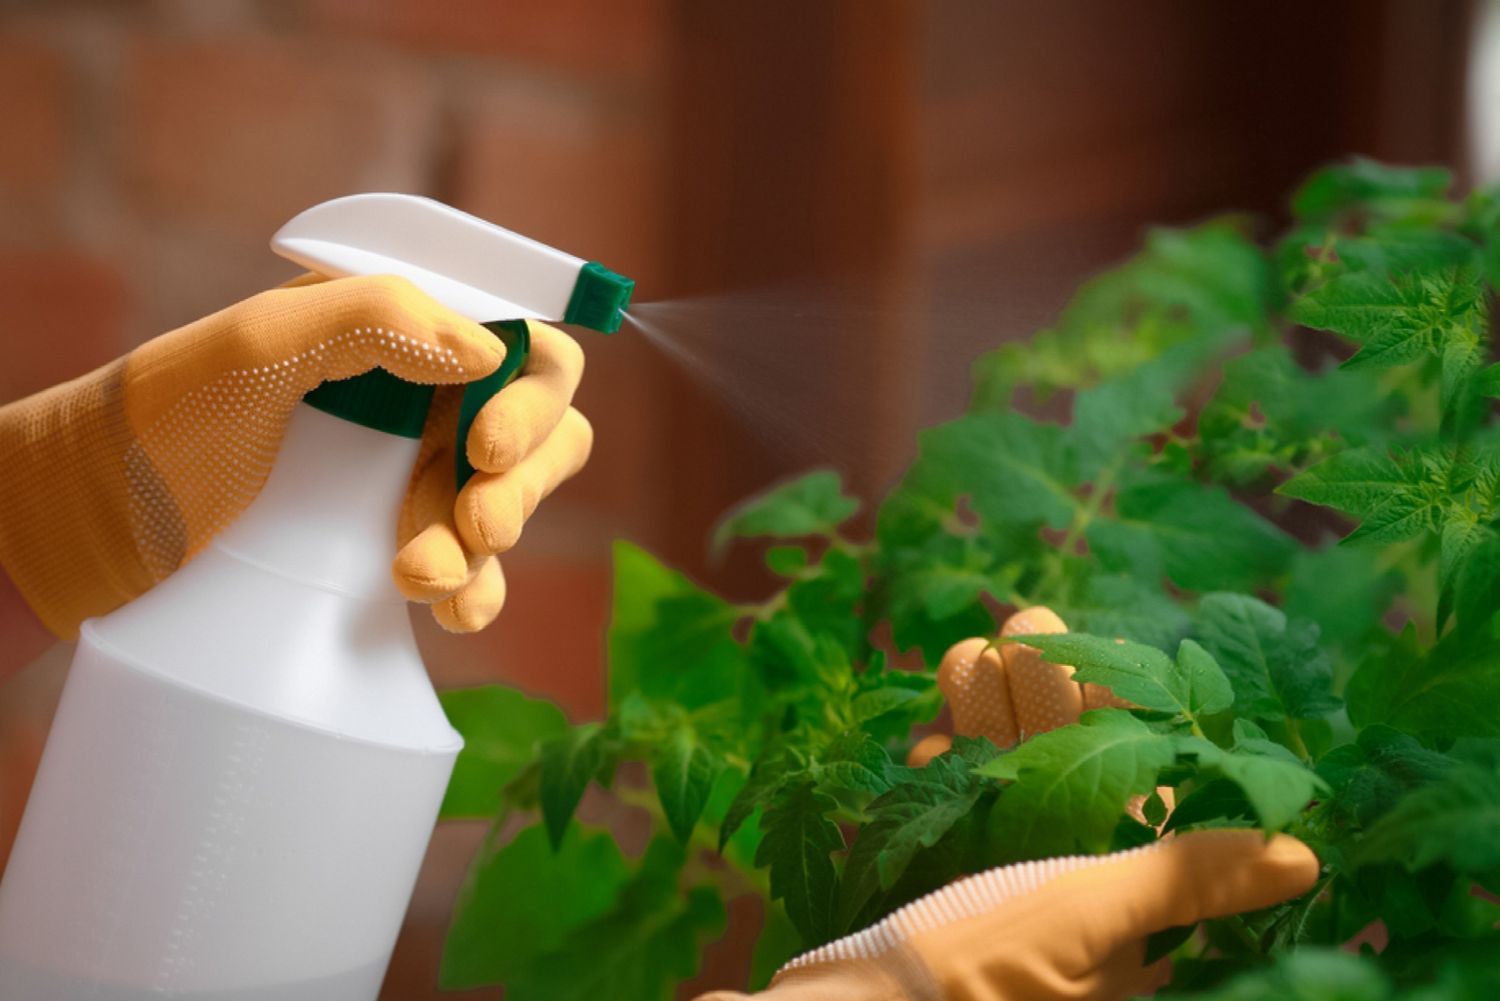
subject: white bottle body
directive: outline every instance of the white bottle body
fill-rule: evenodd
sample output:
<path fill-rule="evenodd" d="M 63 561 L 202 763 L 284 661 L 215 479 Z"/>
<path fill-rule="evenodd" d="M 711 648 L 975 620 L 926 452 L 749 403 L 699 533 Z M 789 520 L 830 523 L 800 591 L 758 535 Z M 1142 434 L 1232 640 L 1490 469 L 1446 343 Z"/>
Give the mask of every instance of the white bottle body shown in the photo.
<path fill-rule="evenodd" d="M 418 443 L 354 425 L 299 405 L 273 472 L 258 500 L 218 541 L 154 590 L 114 613 L 86 623 L 0 893 L 0 1001 L 134 1001 L 161 997 L 223 1001 L 369 1001 L 377 995 L 461 740 L 444 718 L 412 638 L 407 608 L 389 578 L 397 510 Z"/>

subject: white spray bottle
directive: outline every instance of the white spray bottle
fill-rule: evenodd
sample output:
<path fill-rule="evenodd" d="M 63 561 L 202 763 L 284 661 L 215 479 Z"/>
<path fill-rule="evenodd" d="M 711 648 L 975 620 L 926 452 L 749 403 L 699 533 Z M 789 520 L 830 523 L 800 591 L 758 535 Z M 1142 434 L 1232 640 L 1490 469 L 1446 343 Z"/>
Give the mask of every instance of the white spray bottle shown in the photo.
<path fill-rule="evenodd" d="M 143 597 L 84 627 L 0 893 L 0 1001 L 369 1001 L 376 998 L 461 741 L 444 716 L 413 641 L 408 612 L 390 577 L 396 519 L 432 391 L 377 372 L 316 389 L 297 407 L 271 474 L 254 504 L 201 554 Z M 272 239 L 276 252 L 325 275 L 400 274 L 446 305 L 489 326 L 511 346 L 503 370 L 466 390 L 459 454 L 474 412 L 521 366 L 527 345 L 523 318 L 563 320 L 613 332 L 633 286 L 627 279 L 428 199 L 395 193 L 340 198 L 299 214 Z"/>

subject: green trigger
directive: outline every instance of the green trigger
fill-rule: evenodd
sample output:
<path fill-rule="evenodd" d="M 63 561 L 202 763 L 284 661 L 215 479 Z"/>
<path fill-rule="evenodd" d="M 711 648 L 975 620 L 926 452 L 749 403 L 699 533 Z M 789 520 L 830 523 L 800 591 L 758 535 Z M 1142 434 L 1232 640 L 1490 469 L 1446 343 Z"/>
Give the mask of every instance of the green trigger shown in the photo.
<path fill-rule="evenodd" d="M 467 440 L 472 423 L 482 407 L 512 380 L 525 363 L 530 347 L 529 329 L 525 320 L 500 320 L 483 323 L 484 327 L 497 335 L 506 347 L 506 356 L 501 366 L 493 373 L 466 386 L 461 402 L 455 449 L 456 487 L 461 490 L 475 472 L 467 453 Z"/>

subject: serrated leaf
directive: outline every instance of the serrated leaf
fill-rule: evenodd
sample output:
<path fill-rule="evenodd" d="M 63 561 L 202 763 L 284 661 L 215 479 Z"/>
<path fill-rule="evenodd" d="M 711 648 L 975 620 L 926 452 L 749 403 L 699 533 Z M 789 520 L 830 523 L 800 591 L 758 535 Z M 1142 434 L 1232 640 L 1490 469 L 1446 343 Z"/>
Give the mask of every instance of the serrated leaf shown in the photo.
<path fill-rule="evenodd" d="M 764 812 L 761 825 L 764 835 L 755 856 L 755 865 L 769 868 L 771 899 L 783 901 L 787 914 L 807 945 L 827 941 L 832 934 L 833 906 L 839 884 L 831 854 L 845 847 L 841 832 L 828 816 L 838 806 L 833 799 L 816 791 L 810 782 L 793 788 Z"/>
<path fill-rule="evenodd" d="M 1287 756 L 1284 748 L 1265 740 L 1240 742 L 1232 752 L 1225 751 L 1203 738 L 1180 736 L 1173 738 L 1179 751 L 1195 760 L 1201 773 L 1226 779 L 1239 787 L 1254 810 L 1262 827 L 1269 831 L 1281 830 L 1294 820 L 1318 793 L 1327 790 L 1327 786 L 1317 774 L 1295 759 Z"/>
<path fill-rule="evenodd" d="M 1413 872 L 1442 861 L 1463 872 L 1480 872 L 1500 867 L 1500 773 L 1467 765 L 1451 769 L 1443 779 L 1409 793 L 1372 827 L 1357 849 L 1357 858 L 1365 864 L 1386 860 L 1399 861 Z"/>
<path fill-rule="evenodd" d="M 1320 639 L 1329 644 L 1349 648 L 1381 628 L 1380 619 L 1400 585 L 1399 575 L 1378 566 L 1379 552 L 1371 547 L 1328 546 L 1321 549 L 1301 552 L 1294 560 L 1282 607 L 1290 618 L 1318 623 L 1321 630 Z M 1329 588 L 1328 581 L 1339 581 L 1338 588 Z"/>
<path fill-rule="evenodd" d="M 540 796 L 546 828 L 554 846 L 560 846 L 573 815 L 589 782 L 609 767 L 617 750 L 613 745 L 612 737 L 604 723 L 585 723 L 541 745 Z"/>
<path fill-rule="evenodd" d="M 869 819 L 859 831 L 845 865 L 838 908 L 839 927 L 846 928 L 878 892 L 892 887 L 921 849 L 932 847 L 974 806 L 984 786 L 973 777 L 966 753 L 973 753 L 975 745 L 967 745 L 933 760 L 924 768 L 910 772 L 905 781 L 869 804 L 865 811 Z"/>
<path fill-rule="evenodd" d="M 1085 713 L 1079 723 L 1043 733 L 978 769 L 979 774 L 1010 780 L 990 816 L 989 838 L 1005 858 L 1020 859 L 1078 852 L 1108 851 L 1114 829 L 1130 796 L 1151 792 L 1160 770 L 1173 762 L 1176 750 L 1171 737 L 1156 732 L 1125 710 L 1105 709 Z"/>
<path fill-rule="evenodd" d="M 1369 515 L 1387 505 L 1393 497 L 1405 494 L 1421 481 L 1412 468 L 1399 465 L 1387 456 L 1363 449 L 1352 449 L 1341 452 L 1295 476 L 1276 489 L 1278 494 L 1336 509 L 1355 516 Z"/>
<path fill-rule="evenodd" d="M 1288 311 L 1292 319 L 1307 326 L 1334 331 L 1363 341 L 1359 351 L 1345 363 L 1347 367 L 1370 366 L 1382 368 L 1409 363 L 1428 355 L 1441 356 L 1453 345 L 1455 365 L 1474 352 L 1485 311 L 1481 287 L 1474 271 L 1461 268 L 1387 276 L 1370 270 L 1344 273 L 1295 300 Z M 1465 377 L 1478 365 L 1476 359 L 1464 373 Z"/>
<path fill-rule="evenodd" d="M 1063 445 L 1065 431 L 1057 425 L 1035 421 L 1015 413 L 971 415 L 925 431 L 919 437 L 919 456 L 902 487 L 923 497 L 946 517 L 951 516 L 959 499 L 967 497 L 976 513 L 995 527 L 1040 522 L 1059 528 L 1065 526 L 1077 504 L 1072 492 L 1074 481 Z"/>
<path fill-rule="evenodd" d="M 1292 197 L 1292 209 L 1299 219 L 1323 222 L 1332 220 L 1348 212 L 1359 212 L 1385 220 L 1426 221 L 1449 205 L 1444 198 L 1452 183 L 1452 172 L 1440 167 L 1408 167 L 1387 165 L 1363 158 L 1354 158 L 1350 162 L 1321 168 L 1307 178 Z"/>
<path fill-rule="evenodd" d="M 653 747 L 651 753 L 652 779 L 672 833 L 684 844 L 688 842 L 706 803 L 713 784 L 723 766 L 722 759 L 702 744 L 691 728 L 677 727 L 666 739 Z"/>
<path fill-rule="evenodd" d="M 1163 649 L 1171 649 L 1188 634 L 1191 619 L 1181 606 L 1166 595 L 1161 587 L 1131 576 L 1090 572 L 1084 580 L 1073 583 L 1066 598 L 1052 602 L 1050 607 L 1077 632 L 1120 638 Z"/>
<path fill-rule="evenodd" d="M 822 469 L 777 486 L 732 508 L 717 525 L 713 534 L 713 549 L 721 552 L 733 539 L 758 537 L 799 538 L 832 533 L 859 510 L 859 500 L 844 494 L 839 473 Z"/>
<path fill-rule="evenodd" d="M 733 606 L 704 590 L 639 547 L 621 540 L 614 547 L 614 604 L 608 637 L 610 702 L 616 706 L 633 691 L 652 699 L 692 708 L 732 698 L 739 699 L 749 713 L 754 711 L 760 694 L 751 687 L 754 673 L 745 669 L 744 651 L 733 639 L 732 628 L 741 615 Z"/>
<path fill-rule="evenodd" d="M 1238 594 L 1216 593 L 1205 596 L 1199 603 L 1196 636 L 1225 672 L 1234 690 L 1236 711 L 1243 716 L 1258 716 L 1270 719 L 1319 717 L 1337 709 L 1340 703 L 1331 693 L 1332 665 L 1317 645 L 1317 628 L 1309 623 L 1289 623 L 1283 612 L 1252 597 Z"/>
<path fill-rule="evenodd" d="M 1229 683 L 1211 656 L 1189 639 L 1182 642 L 1176 661 L 1153 647 L 1078 633 L 1047 636 L 1026 636 L 1024 642 L 1041 650 L 1050 662 L 1076 667 L 1075 681 L 1105 685 L 1119 697 L 1148 710 L 1178 714 L 1190 719 L 1228 709 L 1234 696 Z"/>
<path fill-rule="evenodd" d="M 506 983 L 521 976 L 544 956 L 559 948 L 572 932 L 609 911 L 629 873 L 614 839 L 607 832 L 571 830 L 554 850 L 541 826 L 526 828 L 498 851 L 486 843 L 469 868 L 444 944 L 439 979 L 443 989 L 458 990 Z M 526 908 L 516 907 L 518 899 L 529 902 Z"/>
<path fill-rule="evenodd" d="M 810 777 L 805 763 L 783 749 L 778 749 L 763 756 L 753 767 L 745 783 L 730 802 L 720 828 L 718 850 L 722 853 L 729 841 L 751 815 L 771 802 L 786 785 L 802 782 Z"/>
<path fill-rule="evenodd" d="M 1283 570 L 1297 547 L 1285 533 L 1230 498 L 1225 490 L 1188 481 L 1155 478 L 1122 488 L 1115 497 L 1115 518 L 1091 521 L 1085 533 L 1090 547 L 1106 569 L 1126 572 L 1152 582 L 1164 575 L 1181 588 L 1198 591 L 1253 587 Z"/>
<path fill-rule="evenodd" d="M 1479 523 L 1473 513 L 1465 509 L 1451 515 L 1443 525 L 1439 538 L 1439 600 L 1437 608 L 1437 628 L 1441 631 L 1453 609 L 1459 586 L 1460 576 L 1467 562 L 1481 544 L 1496 537 L 1493 529 Z"/>
<path fill-rule="evenodd" d="M 1449 636 L 1424 655 L 1410 627 L 1384 651 L 1363 663 L 1350 680 L 1346 696 L 1351 720 L 1360 726 L 1382 722 L 1417 736 L 1436 738 L 1500 736 L 1500 716 L 1492 708 L 1500 702 L 1500 643 L 1482 630 L 1475 633 Z"/>
<path fill-rule="evenodd" d="M 442 691 L 438 697 L 451 724 L 464 738 L 439 814 L 439 819 L 486 818 L 494 815 L 500 805 L 500 791 L 536 757 L 538 744 L 562 733 L 568 727 L 563 713 L 552 703 L 528 697 L 500 684 Z"/>
<path fill-rule="evenodd" d="M 1167 429 L 1181 418 L 1183 412 L 1175 401 L 1177 390 L 1197 359 L 1189 352 L 1170 352 L 1139 366 L 1125 375 L 1078 393 L 1074 404 L 1073 421 L 1068 437 L 1077 462 L 1077 476 L 1090 479 L 1127 444 L 1135 439 Z"/>
<path fill-rule="evenodd" d="M 693 977 L 699 970 L 703 945 L 723 931 L 726 919 L 724 906 L 714 890 L 700 886 L 681 894 L 678 887 L 684 856 L 682 849 L 669 839 L 657 838 L 650 843 L 638 868 L 619 893 L 612 910 L 572 932 L 560 947 L 529 967 L 525 974 L 506 983 L 506 1001 L 588 1001 L 609 996 L 647 1001 L 670 1001 L 678 984 Z"/>
<path fill-rule="evenodd" d="M 1316 770 L 1333 790 L 1333 807 L 1337 814 L 1362 827 L 1367 827 L 1392 809 L 1408 792 L 1441 778 L 1453 765 L 1453 759 L 1423 747 L 1417 740 L 1388 726 L 1375 723 L 1361 731 L 1356 743 L 1334 748 L 1318 761 Z"/>
<path fill-rule="evenodd" d="M 850 730 L 836 737 L 829 745 L 816 755 L 812 770 L 821 788 L 880 795 L 888 790 L 897 771 L 886 750 L 870 735 L 860 730 Z"/>

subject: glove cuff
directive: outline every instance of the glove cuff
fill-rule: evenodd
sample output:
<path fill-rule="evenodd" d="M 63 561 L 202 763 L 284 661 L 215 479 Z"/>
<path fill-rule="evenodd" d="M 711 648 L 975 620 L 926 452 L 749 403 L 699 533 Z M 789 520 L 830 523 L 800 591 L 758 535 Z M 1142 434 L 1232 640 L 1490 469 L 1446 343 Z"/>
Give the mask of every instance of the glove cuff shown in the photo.
<path fill-rule="evenodd" d="M 0 455 L 4 456 L 5 474 L 0 483 L 0 564 L 43 625 L 61 639 L 74 639 L 83 619 L 108 612 L 148 589 L 155 581 L 133 542 L 132 512 L 110 498 L 151 498 L 149 463 L 132 472 L 128 461 L 132 438 L 122 401 L 122 362 L 115 363 L 0 409 Z"/>

